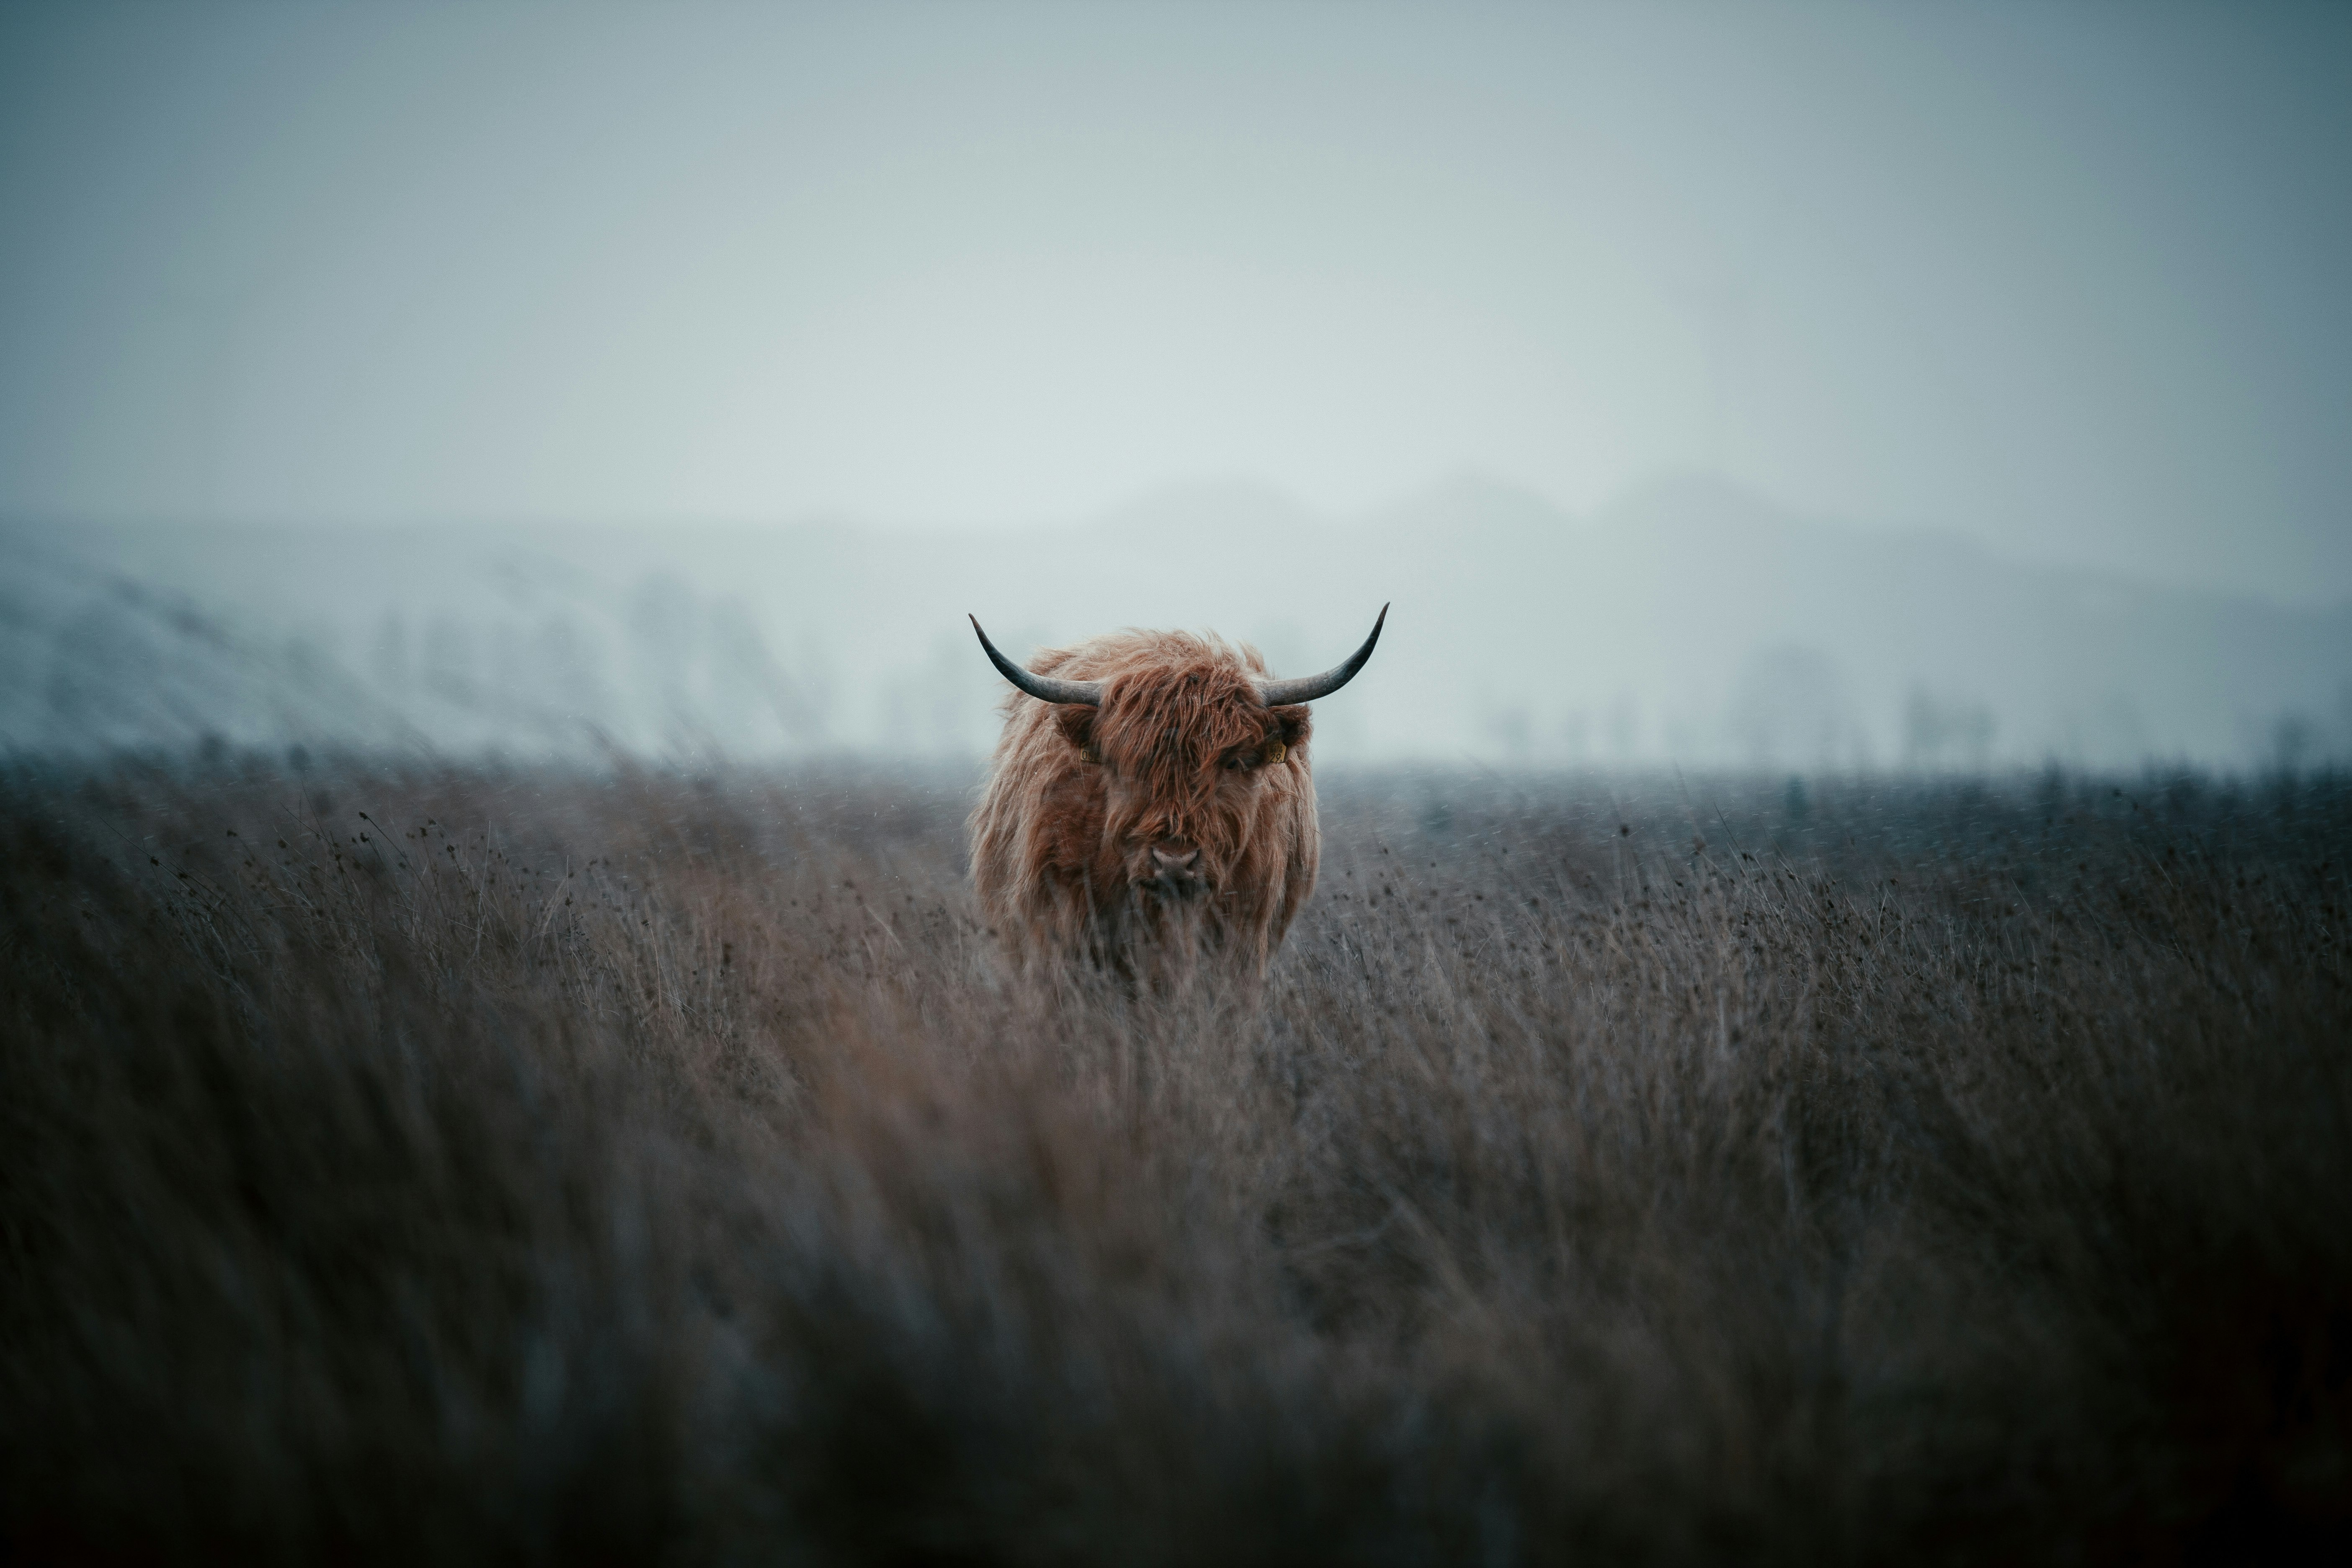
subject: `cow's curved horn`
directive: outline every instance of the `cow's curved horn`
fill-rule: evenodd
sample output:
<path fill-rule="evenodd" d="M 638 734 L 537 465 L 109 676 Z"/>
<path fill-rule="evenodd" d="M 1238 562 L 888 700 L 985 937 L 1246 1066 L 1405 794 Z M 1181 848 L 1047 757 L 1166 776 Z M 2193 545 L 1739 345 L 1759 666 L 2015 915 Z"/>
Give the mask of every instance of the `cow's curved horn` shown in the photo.
<path fill-rule="evenodd" d="M 1042 700 L 1054 703 L 1100 706 L 1103 700 L 1103 683 L 1061 679 L 1037 675 L 1012 662 L 992 645 L 974 616 L 969 616 L 985 653 L 1003 677 L 1024 692 Z"/>
<path fill-rule="evenodd" d="M 1319 675 L 1292 679 L 1260 682 L 1257 687 L 1263 703 L 1267 707 L 1310 702 L 1335 692 L 1354 678 L 1370 658 L 1379 639 L 1389 605 L 1384 604 L 1375 625 L 1363 645 L 1345 662 Z"/>

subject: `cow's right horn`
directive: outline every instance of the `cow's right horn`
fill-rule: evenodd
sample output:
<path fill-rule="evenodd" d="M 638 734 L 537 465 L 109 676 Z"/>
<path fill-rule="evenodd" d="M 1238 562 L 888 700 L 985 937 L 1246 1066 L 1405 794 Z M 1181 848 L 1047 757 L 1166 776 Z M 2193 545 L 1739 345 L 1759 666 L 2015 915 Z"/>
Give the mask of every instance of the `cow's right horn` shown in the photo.
<path fill-rule="evenodd" d="M 989 639 L 974 616 L 968 616 L 989 658 L 1004 678 L 1026 693 L 1045 702 L 1100 706 L 1103 700 L 1103 682 L 1058 679 L 1035 674 L 1006 658 Z"/>
<path fill-rule="evenodd" d="M 1260 682 L 1258 688 L 1261 700 L 1266 708 L 1310 702 L 1335 692 L 1352 679 L 1370 658 L 1380 637 L 1389 605 L 1384 604 L 1370 634 L 1359 649 L 1344 663 L 1319 675 L 1286 680 Z"/>

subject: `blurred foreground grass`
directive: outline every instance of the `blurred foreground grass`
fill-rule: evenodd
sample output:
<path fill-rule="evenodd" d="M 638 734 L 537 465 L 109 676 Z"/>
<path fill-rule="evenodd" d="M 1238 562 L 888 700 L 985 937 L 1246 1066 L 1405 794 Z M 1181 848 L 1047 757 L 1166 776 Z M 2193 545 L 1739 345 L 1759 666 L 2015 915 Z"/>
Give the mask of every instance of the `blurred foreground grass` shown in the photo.
<path fill-rule="evenodd" d="M 2156 777 L 1849 784 L 1355 774 L 1325 780 L 1325 881 L 1277 963 L 1262 1012 L 1208 993 L 1139 1005 L 1084 982 L 1024 986 L 999 975 L 961 882 L 962 776 L 122 767 L 13 773 L 0 785 L 0 1525 L 20 1556 L 877 1562 L 2200 1560 L 2340 1553 L 2352 1537 L 2352 784 Z"/>

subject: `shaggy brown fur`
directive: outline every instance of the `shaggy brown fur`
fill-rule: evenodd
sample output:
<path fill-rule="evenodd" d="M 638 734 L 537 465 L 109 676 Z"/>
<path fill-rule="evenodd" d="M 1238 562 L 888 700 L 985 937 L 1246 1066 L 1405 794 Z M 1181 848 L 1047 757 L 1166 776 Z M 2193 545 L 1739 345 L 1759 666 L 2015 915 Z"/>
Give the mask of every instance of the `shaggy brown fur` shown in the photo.
<path fill-rule="evenodd" d="M 1245 982 L 1257 979 L 1315 884 L 1319 849 L 1306 706 L 1261 707 L 1253 682 L 1268 673 L 1256 649 L 1191 634 L 1127 630 L 1041 654 L 1029 668 L 1061 679 L 1104 681 L 1102 707 L 1049 704 L 1015 691 L 1005 701 L 1006 724 L 983 795 L 970 821 L 973 879 L 987 921 L 1027 963 L 1084 958 L 1133 978 L 1181 978 L 1204 958 Z"/>

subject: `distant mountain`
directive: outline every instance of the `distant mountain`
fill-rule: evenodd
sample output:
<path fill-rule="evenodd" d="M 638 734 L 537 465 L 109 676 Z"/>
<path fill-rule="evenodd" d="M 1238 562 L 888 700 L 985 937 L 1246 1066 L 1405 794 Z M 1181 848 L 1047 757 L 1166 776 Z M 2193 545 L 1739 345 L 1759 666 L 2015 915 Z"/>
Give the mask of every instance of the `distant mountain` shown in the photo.
<path fill-rule="evenodd" d="M 1955 539 L 1800 519 L 1720 482 L 1664 479 L 1580 521 L 1513 487 L 1462 477 L 1369 516 L 1337 521 L 1244 483 L 1169 489 L 1080 525 L 929 535 L 831 522 L 752 528 L 449 526 L 365 530 L 213 527 L 0 527 L 0 747 L 76 753 L 131 745 L 314 743 L 542 755 L 624 752 L 760 757 L 837 750 L 977 754 L 992 741 L 1002 685 L 980 658 L 963 614 L 976 611 L 1007 649 L 1025 649 L 1123 625 L 1207 626 L 1258 643 L 1279 671 L 1322 668 L 1356 644 L 1383 601 L 1396 604 L 1379 656 L 1357 687 L 1318 710 L 1322 754 L 1790 768 L 2065 762 L 2117 766 L 2157 756 L 2225 763 L 2352 755 L 2352 605 L 2317 611 L 2016 563 Z"/>
<path fill-rule="evenodd" d="M 210 742 L 250 748 L 311 742 L 386 747 L 421 745 L 425 733 L 315 645 L 226 616 L 161 583 L 108 572 L 12 538 L 0 584 L 0 746 L 36 752 L 183 747 Z"/>
<path fill-rule="evenodd" d="M 524 755 L 706 752 L 764 754 L 821 743 L 824 722 L 809 692 L 780 667 L 746 599 L 700 592 L 662 566 L 662 552 L 643 540 L 623 540 L 584 566 L 575 541 L 515 530 L 329 531 L 209 527 L 0 531 L 0 748 L 40 754 L 145 747 L 310 745 Z"/>
<path fill-rule="evenodd" d="M 1721 483 L 1685 478 L 1647 486 L 1579 527 L 1528 498 L 1477 483 L 1446 486 L 1389 514 L 1383 528 L 1396 557 L 1428 562 L 1437 598 L 1476 597 L 1489 613 L 1461 625 L 1465 654 L 1544 670 L 1551 679 L 1519 688 L 1529 729 L 1600 724 L 1603 755 L 1629 743 L 1636 754 L 1784 764 L 1842 759 L 1954 764 L 1981 757 L 2127 764 L 2152 756 L 2242 762 L 2269 754 L 2284 724 L 2341 753 L 2352 751 L 2352 605 L 2320 612 L 2008 562 L 1958 538 L 1855 528 L 1795 518 Z"/>

